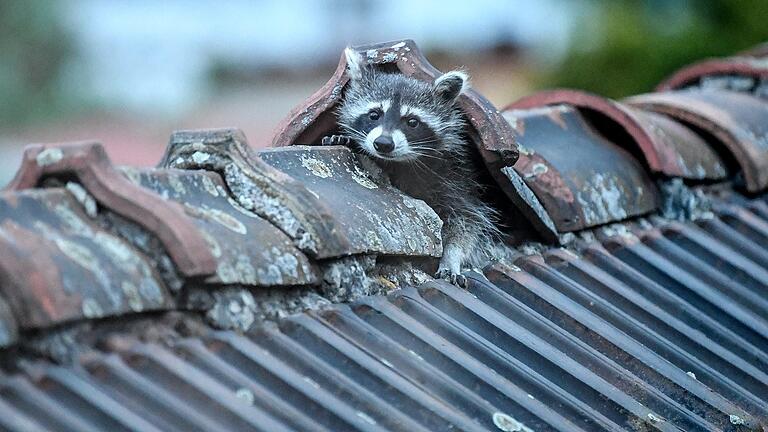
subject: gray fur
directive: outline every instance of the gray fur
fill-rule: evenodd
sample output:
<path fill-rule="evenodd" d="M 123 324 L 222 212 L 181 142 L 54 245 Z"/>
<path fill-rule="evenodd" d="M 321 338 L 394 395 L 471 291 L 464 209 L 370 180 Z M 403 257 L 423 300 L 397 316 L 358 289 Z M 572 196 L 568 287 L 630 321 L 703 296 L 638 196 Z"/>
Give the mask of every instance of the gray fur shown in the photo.
<path fill-rule="evenodd" d="M 363 66 L 362 57 L 347 62 L 357 68 L 351 73 L 349 86 L 337 112 L 340 126 L 345 134 L 355 142 L 385 170 L 395 186 L 408 195 L 421 199 L 434 208 L 444 223 L 442 231 L 443 253 L 436 276 L 461 284 L 465 280 L 460 274 L 462 269 L 469 267 L 480 268 L 496 257 L 498 253 L 505 250 L 500 241 L 502 236 L 496 225 L 498 216 L 495 210 L 481 200 L 483 189 L 478 180 L 479 169 L 471 153 L 471 145 L 464 137 L 465 122 L 456 101 L 467 85 L 467 75 L 459 71 L 448 72 L 432 83 L 417 80 L 398 73 L 384 73 Z M 421 119 L 433 130 L 435 139 L 423 143 L 407 144 L 408 149 L 396 158 L 387 157 L 363 145 L 369 130 L 359 130 L 354 126 L 366 107 L 379 102 L 399 100 L 401 104 L 414 107 L 428 115 L 430 122 Z"/>

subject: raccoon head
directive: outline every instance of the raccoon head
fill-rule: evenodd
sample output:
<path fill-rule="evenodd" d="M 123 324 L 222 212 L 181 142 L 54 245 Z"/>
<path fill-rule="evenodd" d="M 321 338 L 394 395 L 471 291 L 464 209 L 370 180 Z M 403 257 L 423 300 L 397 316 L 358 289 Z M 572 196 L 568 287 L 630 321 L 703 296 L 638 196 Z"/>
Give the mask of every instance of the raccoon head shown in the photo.
<path fill-rule="evenodd" d="M 358 144 L 363 151 L 374 157 L 391 161 L 407 161 L 421 158 L 440 157 L 453 146 L 460 145 L 463 121 L 455 100 L 468 88 L 468 75 L 461 71 L 452 71 L 444 74 L 431 83 L 418 80 L 399 73 L 379 72 L 365 66 L 361 55 L 347 47 L 346 53 L 350 83 L 343 100 L 337 112 L 342 130 Z"/>

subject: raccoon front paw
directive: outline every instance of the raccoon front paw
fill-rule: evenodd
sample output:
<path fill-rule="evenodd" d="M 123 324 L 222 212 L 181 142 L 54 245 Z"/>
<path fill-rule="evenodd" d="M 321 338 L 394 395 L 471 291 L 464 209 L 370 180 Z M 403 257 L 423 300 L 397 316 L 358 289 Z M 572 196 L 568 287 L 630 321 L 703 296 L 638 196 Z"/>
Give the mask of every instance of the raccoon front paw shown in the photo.
<path fill-rule="evenodd" d="M 351 138 L 346 136 L 340 135 L 332 135 L 323 137 L 321 141 L 321 145 L 326 146 L 338 145 L 343 146 L 349 146 L 352 142 Z"/>
<path fill-rule="evenodd" d="M 443 279 L 458 287 L 466 289 L 468 286 L 468 282 L 466 277 L 462 274 L 453 272 L 447 268 L 440 268 L 435 275 L 435 278 L 439 279 Z"/>

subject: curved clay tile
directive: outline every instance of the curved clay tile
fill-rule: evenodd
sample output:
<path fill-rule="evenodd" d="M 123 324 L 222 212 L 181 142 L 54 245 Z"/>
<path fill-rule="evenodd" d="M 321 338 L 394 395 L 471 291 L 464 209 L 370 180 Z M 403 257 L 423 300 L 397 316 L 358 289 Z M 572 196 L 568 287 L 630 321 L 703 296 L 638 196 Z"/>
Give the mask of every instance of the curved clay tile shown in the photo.
<path fill-rule="evenodd" d="M 765 120 L 768 116 L 768 104 L 756 97 L 742 93 L 719 90 L 687 90 L 640 95 L 626 99 L 626 102 L 634 106 L 664 114 L 684 123 L 690 124 L 707 132 L 716 138 L 737 163 L 743 174 L 746 189 L 751 192 L 758 192 L 768 187 L 768 124 Z"/>
<path fill-rule="evenodd" d="M 519 161 L 509 170 L 514 172 L 534 194 L 550 217 L 558 233 L 576 231 L 593 226 L 614 222 L 651 212 L 658 208 L 659 200 L 656 187 L 639 161 L 627 151 L 601 135 L 594 129 L 579 110 L 569 105 L 562 104 L 526 109 L 507 109 L 504 115 L 516 131 L 521 152 Z"/>
<path fill-rule="evenodd" d="M 633 153 L 639 151 L 650 170 L 671 177 L 680 177 L 688 179 L 702 179 L 715 180 L 724 179 L 727 174 L 723 164 L 717 154 L 702 138 L 686 127 L 662 115 L 624 104 L 583 91 L 563 89 L 540 92 L 523 98 L 509 105 L 506 109 L 524 109 L 561 104 L 572 106 L 600 116 L 591 118 L 593 123 L 598 130 L 618 130 L 626 133 L 631 140 L 618 139 L 613 142 Z"/>
<path fill-rule="evenodd" d="M 738 85 L 740 90 L 752 91 L 755 86 L 759 85 L 759 80 L 768 80 L 768 59 L 748 56 L 740 56 L 727 58 L 711 59 L 689 65 L 677 71 L 657 86 L 656 91 L 665 91 L 679 89 L 700 84 L 703 80 L 721 77 L 725 77 L 724 85 L 728 87 Z M 742 81 L 733 81 L 741 77 Z"/>
<path fill-rule="evenodd" d="M 166 201 L 159 196 L 133 184 L 111 164 L 102 146 L 97 143 L 77 143 L 58 147 L 46 147 L 39 145 L 33 145 L 26 148 L 21 166 L 13 180 L 6 186 L 5 191 L 17 191 L 36 187 L 45 177 L 64 176 L 74 176 L 99 204 L 138 224 L 158 237 L 182 274 L 188 276 L 211 276 L 216 270 L 216 263 L 207 246 L 206 240 L 185 213 L 183 207 L 178 204 Z"/>

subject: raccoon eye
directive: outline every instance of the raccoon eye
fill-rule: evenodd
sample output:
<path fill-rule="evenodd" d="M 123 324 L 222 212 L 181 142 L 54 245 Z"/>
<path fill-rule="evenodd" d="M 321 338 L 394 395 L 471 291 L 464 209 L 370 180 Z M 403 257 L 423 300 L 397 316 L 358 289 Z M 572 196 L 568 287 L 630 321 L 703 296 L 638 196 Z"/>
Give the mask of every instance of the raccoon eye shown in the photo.
<path fill-rule="evenodd" d="M 414 128 L 418 127 L 420 123 L 419 120 L 418 120 L 414 118 L 411 118 L 407 120 L 407 124 L 409 127 Z"/>
<path fill-rule="evenodd" d="M 371 110 L 368 114 L 369 119 L 374 120 L 378 120 L 380 117 L 380 113 L 376 110 Z"/>

